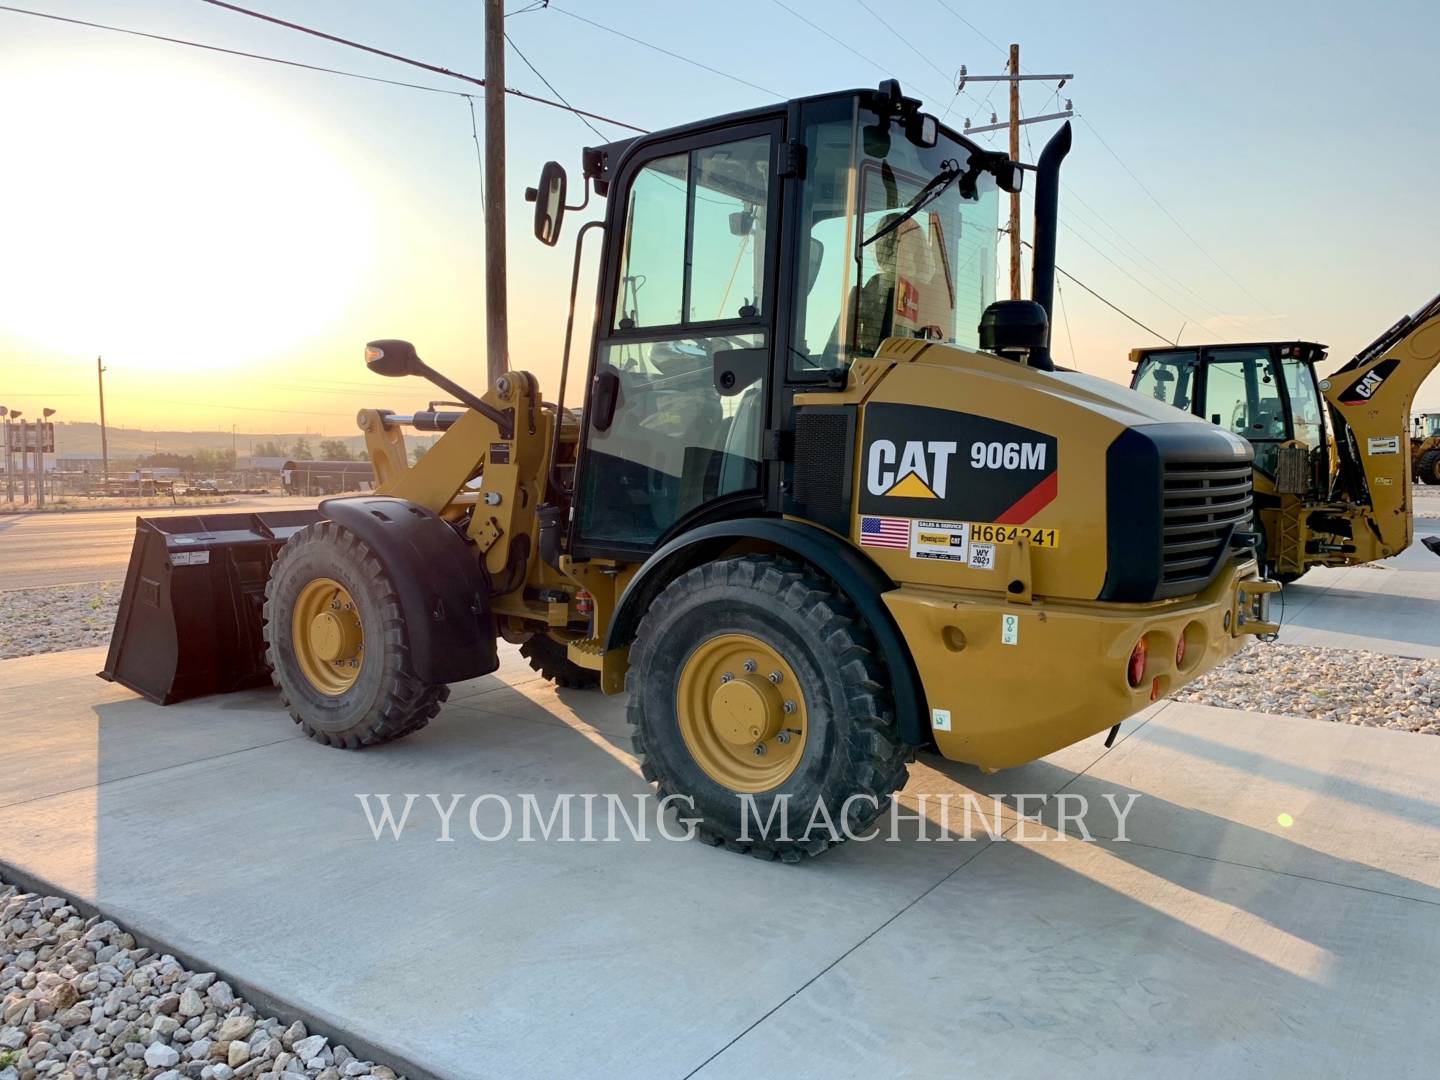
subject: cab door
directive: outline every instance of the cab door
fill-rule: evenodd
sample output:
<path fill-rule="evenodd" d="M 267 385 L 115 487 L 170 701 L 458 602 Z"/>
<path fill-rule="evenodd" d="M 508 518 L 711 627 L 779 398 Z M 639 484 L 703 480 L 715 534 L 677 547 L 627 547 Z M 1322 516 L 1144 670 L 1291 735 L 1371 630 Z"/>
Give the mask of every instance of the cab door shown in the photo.
<path fill-rule="evenodd" d="M 706 517 L 745 512 L 763 506 L 764 444 L 775 324 L 776 270 L 779 231 L 777 161 L 783 126 L 778 118 L 647 145 L 623 165 L 610 193 L 605 260 L 577 489 L 572 550 L 579 556 L 637 557 L 651 552 L 667 535 Z"/>

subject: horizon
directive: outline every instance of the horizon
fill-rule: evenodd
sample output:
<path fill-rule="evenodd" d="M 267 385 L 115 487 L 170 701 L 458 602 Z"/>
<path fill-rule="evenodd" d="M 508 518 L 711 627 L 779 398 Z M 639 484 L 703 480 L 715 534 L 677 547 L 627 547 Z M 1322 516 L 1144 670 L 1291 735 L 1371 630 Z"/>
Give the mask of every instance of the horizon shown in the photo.
<path fill-rule="evenodd" d="M 0 117 L 33 168 L 0 175 L 0 212 L 11 256 L 0 270 L 0 399 L 34 418 L 47 405 L 64 421 L 97 421 L 95 357 L 105 356 L 107 427 L 155 430 L 314 429 L 314 437 L 354 437 L 357 407 L 411 408 L 433 396 L 428 384 L 371 376 L 360 360 L 365 339 L 408 336 L 435 367 L 474 387 L 484 382 L 483 228 L 479 173 L 467 99 L 262 63 L 0 11 Z M 1046 1 L 1019 15 L 946 0 L 898 0 L 881 17 L 867 4 L 821 6 L 816 0 L 741 0 L 741 16 L 774 32 L 733 47 L 732 7 L 678 12 L 651 0 L 628 0 L 580 15 L 568 2 L 507 19 L 512 41 L 555 88 L 548 90 L 511 47 L 506 84 L 654 128 L 892 75 L 951 125 L 988 122 L 989 83 L 948 97 L 933 92 L 963 62 L 975 76 L 999 70 L 1003 41 L 1020 40 L 1025 70 L 1075 72 L 1066 88 L 1027 83 L 1023 111 L 1033 116 L 1075 99 L 1075 146 L 1062 174 L 1060 265 L 1139 322 L 1181 342 L 1304 339 L 1329 343 L 1327 372 L 1440 289 L 1440 227 L 1418 178 L 1440 168 L 1440 149 L 1410 134 L 1427 128 L 1424 26 L 1440 31 L 1440 14 L 1419 4 L 1393 4 L 1382 19 L 1338 4 L 1208 8 L 1203 18 L 1180 10 L 1079 12 Z M 577 216 L 555 250 L 534 242 L 522 193 L 550 157 L 578 172 L 578 149 L 624 132 L 510 97 L 507 175 L 511 362 L 555 388 Z M 184 0 L 35 2 L 37 10 L 459 92 L 466 85 Z M 262 10 L 465 72 L 482 68 L 480 10 L 451 0 L 432 5 L 424 22 L 381 2 L 271 0 Z M 1057 362 L 1124 382 L 1129 348 L 1162 343 L 1064 280 L 1053 332 Z M 1294 73 L 1356 70 L 1382 55 L 1392 70 L 1336 85 Z M 1183 71 L 1147 44 L 1184 35 L 1199 63 Z M 1029 162 L 1054 125 L 1026 127 L 1021 157 Z M 615 35 L 629 35 L 714 68 L 709 73 Z M 1440 379 L 1430 379 L 1415 411 L 1440 411 Z M 601 57 L 630 78 L 581 81 Z M 1273 37 L 1284 29 L 1286 66 L 1272 79 Z M 582 316 L 573 363 L 585 363 L 589 318 Z M 579 303 L 587 311 L 595 273 L 590 260 Z"/>

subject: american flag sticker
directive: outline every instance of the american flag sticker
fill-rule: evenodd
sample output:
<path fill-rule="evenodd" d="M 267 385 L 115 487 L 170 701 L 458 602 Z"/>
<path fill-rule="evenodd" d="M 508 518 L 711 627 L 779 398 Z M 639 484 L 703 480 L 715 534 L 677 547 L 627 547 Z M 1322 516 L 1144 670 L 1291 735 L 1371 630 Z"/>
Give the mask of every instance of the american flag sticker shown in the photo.
<path fill-rule="evenodd" d="M 910 520 L 905 518 L 870 516 L 863 516 L 861 521 L 860 542 L 862 546 L 908 550 L 910 545 Z"/>

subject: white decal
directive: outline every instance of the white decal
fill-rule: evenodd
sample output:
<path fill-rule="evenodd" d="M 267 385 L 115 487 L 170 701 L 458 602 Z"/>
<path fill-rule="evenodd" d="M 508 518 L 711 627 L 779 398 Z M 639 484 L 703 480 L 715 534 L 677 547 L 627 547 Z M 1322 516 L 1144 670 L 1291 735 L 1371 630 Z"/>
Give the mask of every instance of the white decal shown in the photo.
<path fill-rule="evenodd" d="M 951 717 L 949 709 L 932 709 L 932 726 L 935 731 L 951 731 Z"/>
<path fill-rule="evenodd" d="M 1400 451 L 1400 436 L 1379 436 L 1368 438 L 1368 452 L 1369 456 L 1392 455 L 1398 455 Z"/>
<path fill-rule="evenodd" d="M 970 448 L 970 462 L 973 469 L 1038 470 L 1046 469 L 1046 445 L 1041 442 L 995 442 L 975 441 Z"/>
<path fill-rule="evenodd" d="M 974 568 L 988 570 L 995 568 L 995 555 L 996 545 L 992 543 L 974 543 L 970 545 L 969 560 L 969 567 Z"/>
<path fill-rule="evenodd" d="M 958 449 L 955 441 L 907 441 L 900 447 L 890 440 L 877 438 L 870 445 L 867 458 L 867 488 L 871 494 L 944 499 L 948 483 L 948 470 L 950 458 Z"/>
<path fill-rule="evenodd" d="M 920 519 L 913 521 L 911 531 L 910 552 L 911 558 L 965 562 L 968 557 L 968 523 Z"/>
<path fill-rule="evenodd" d="M 1002 614 L 1002 645 L 1017 645 L 1019 633 L 1019 616 L 1014 614 Z"/>

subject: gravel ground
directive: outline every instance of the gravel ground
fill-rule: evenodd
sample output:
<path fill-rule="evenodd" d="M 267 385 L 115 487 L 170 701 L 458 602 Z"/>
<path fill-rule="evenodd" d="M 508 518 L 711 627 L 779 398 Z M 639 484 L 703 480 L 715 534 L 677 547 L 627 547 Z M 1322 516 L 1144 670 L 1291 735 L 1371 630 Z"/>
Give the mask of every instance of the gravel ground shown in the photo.
<path fill-rule="evenodd" d="M 119 581 L 76 585 L 54 586 L 0 592 L 0 660 L 104 644 L 108 643 L 115 621 L 122 585 Z"/>
<path fill-rule="evenodd" d="M 1440 660 L 1405 658 L 1362 651 L 1257 642 L 1171 697 L 1179 701 L 1429 734 L 1440 734 Z"/>
<path fill-rule="evenodd" d="M 398 1074 L 388 1067 L 356 1059 L 350 1051 L 308 1031 L 300 1021 L 287 1026 L 275 1018 L 262 1017 L 213 974 L 187 971 L 172 957 L 136 947 L 135 938 L 101 917 L 83 918 L 64 899 L 25 893 L 0 881 L 0 1080 L 119 1080 L 126 1077 L 153 1080 L 233 1080 L 250 1077 L 278 1080 L 365 1078 L 396 1080 Z"/>

